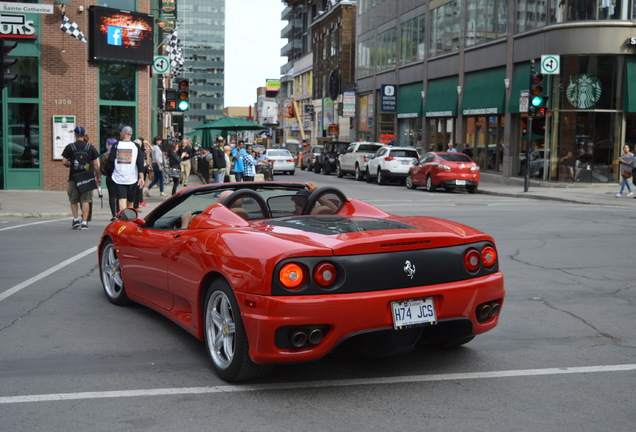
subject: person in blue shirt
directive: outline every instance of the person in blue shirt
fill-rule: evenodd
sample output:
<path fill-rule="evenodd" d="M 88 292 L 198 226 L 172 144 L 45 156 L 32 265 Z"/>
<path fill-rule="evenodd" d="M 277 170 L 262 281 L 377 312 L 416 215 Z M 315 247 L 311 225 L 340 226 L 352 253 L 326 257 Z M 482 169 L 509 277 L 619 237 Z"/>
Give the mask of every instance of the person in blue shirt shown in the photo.
<path fill-rule="evenodd" d="M 245 172 L 243 157 L 242 157 L 246 152 L 245 148 L 245 144 L 243 140 L 238 142 L 237 147 L 234 148 L 231 153 L 231 158 L 234 165 L 233 166 L 235 178 L 236 182 L 242 182 L 244 179 L 244 170 Z"/>

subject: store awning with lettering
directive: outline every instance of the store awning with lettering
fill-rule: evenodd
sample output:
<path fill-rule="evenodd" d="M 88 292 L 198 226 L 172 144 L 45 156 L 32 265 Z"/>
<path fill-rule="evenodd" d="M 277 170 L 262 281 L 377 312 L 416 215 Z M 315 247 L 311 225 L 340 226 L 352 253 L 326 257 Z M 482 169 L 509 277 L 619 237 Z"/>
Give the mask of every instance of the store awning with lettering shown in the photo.
<path fill-rule="evenodd" d="M 458 76 L 452 76 L 444 78 L 429 81 L 426 93 L 426 99 L 424 113 L 425 117 L 453 117 L 457 116 L 458 93 L 457 94 Z"/>
<path fill-rule="evenodd" d="M 423 86 L 422 82 L 421 82 L 399 86 L 396 113 L 397 118 L 416 118 L 422 116 L 422 94 Z"/>
<path fill-rule="evenodd" d="M 505 96 L 505 67 L 493 69 L 484 70 L 467 74 L 465 76 L 461 106 L 462 115 L 467 116 L 474 116 L 504 114 Z"/>

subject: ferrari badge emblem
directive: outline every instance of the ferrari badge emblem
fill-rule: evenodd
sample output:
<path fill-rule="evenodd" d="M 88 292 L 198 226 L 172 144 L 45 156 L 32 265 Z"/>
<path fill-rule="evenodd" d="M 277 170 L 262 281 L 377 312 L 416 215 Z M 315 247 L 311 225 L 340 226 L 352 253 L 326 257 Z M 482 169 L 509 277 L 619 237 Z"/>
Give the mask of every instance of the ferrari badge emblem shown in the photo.
<path fill-rule="evenodd" d="M 406 260 L 405 263 L 404 267 L 404 271 L 410 279 L 413 279 L 414 275 L 416 271 L 415 265 L 413 264 L 408 260 Z"/>

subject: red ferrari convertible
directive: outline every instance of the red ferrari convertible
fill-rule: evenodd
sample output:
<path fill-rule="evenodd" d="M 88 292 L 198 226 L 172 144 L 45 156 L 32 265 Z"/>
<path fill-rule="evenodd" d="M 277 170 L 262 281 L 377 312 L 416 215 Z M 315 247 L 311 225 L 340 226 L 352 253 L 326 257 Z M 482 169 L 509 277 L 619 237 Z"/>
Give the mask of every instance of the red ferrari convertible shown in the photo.
<path fill-rule="evenodd" d="M 209 184 L 185 189 L 162 203 L 142 220 L 134 209 L 125 209 L 104 231 L 99 246 L 99 267 L 106 298 L 118 306 L 133 301 L 160 312 L 204 342 L 216 373 L 226 381 L 238 381 L 264 375 L 277 363 L 301 362 L 320 358 L 334 350 L 379 355 L 408 351 L 417 344 L 461 345 L 496 326 L 505 295 L 494 238 L 473 228 L 439 218 L 394 216 L 356 199 L 349 199 L 337 188 L 324 187 L 311 192 L 301 183 L 271 182 Z"/>

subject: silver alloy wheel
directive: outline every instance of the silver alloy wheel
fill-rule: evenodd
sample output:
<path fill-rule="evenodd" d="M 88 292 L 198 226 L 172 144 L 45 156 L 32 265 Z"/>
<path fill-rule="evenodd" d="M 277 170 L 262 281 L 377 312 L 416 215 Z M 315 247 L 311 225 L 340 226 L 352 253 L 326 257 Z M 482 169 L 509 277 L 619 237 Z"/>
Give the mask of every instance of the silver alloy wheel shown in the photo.
<path fill-rule="evenodd" d="M 406 179 L 405 184 L 408 189 L 413 189 L 414 187 L 411 175 L 409 174 Z"/>
<path fill-rule="evenodd" d="M 434 187 L 432 182 L 432 178 L 429 176 L 428 175 L 426 182 L 426 190 L 430 192 L 434 191 Z"/>
<path fill-rule="evenodd" d="M 221 291 L 215 291 L 211 296 L 206 306 L 206 326 L 205 331 L 208 345 L 211 357 L 215 365 L 220 369 L 227 369 L 231 364 L 234 358 L 236 346 L 236 325 L 234 317 L 234 313 L 229 299 L 225 293 Z"/>
<path fill-rule="evenodd" d="M 101 269 L 103 286 L 108 297 L 114 300 L 119 298 L 123 292 L 123 281 L 121 275 L 121 270 L 120 263 L 117 257 L 114 245 L 110 242 L 105 244 L 102 250 Z"/>

